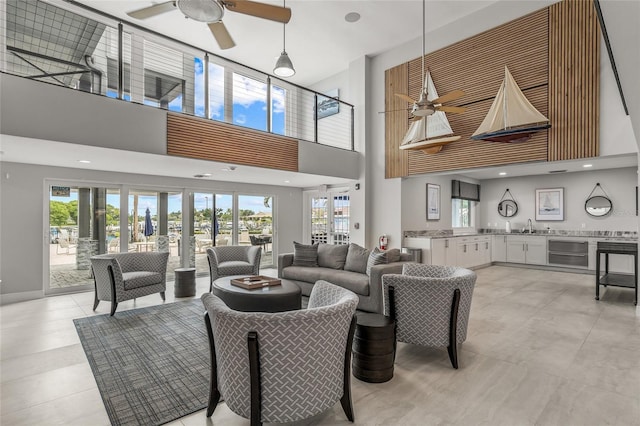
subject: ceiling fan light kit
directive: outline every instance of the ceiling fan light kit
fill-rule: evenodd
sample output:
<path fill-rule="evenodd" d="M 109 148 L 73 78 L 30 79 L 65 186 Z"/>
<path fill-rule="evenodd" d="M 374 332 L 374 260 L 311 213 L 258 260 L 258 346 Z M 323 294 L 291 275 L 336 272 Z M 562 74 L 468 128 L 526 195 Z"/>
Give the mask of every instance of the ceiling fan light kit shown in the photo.
<path fill-rule="evenodd" d="M 127 12 L 127 15 L 135 19 L 144 20 L 171 11 L 177 8 L 188 18 L 207 24 L 213 36 L 221 49 L 228 49 L 234 47 L 235 43 L 225 26 L 222 19 L 226 10 L 251 16 L 283 23 L 287 23 L 291 17 L 291 9 L 247 0 L 172 0 Z"/>

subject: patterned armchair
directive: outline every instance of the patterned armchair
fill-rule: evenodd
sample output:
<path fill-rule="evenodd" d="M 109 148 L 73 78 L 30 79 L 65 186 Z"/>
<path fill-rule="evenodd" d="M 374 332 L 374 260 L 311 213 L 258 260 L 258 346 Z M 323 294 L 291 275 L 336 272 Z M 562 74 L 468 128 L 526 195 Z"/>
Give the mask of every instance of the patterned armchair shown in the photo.
<path fill-rule="evenodd" d="M 458 369 L 457 346 L 466 340 L 467 330 L 472 297 L 477 274 L 466 268 L 408 263 L 403 265 L 402 274 L 387 274 L 382 277 L 385 298 L 384 305 L 384 313 L 396 321 L 397 341 L 431 347 L 447 347 L 452 366 Z"/>
<path fill-rule="evenodd" d="M 169 252 L 146 252 L 144 253 L 126 253 L 97 255 L 90 258 L 93 271 L 95 287 L 94 312 L 101 300 L 111 301 L 111 315 L 113 316 L 119 302 L 156 293 L 160 293 L 162 300 L 165 301 L 166 279 L 166 272 Z"/>
<path fill-rule="evenodd" d="M 221 277 L 235 275 L 241 275 L 245 274 L 258 276 L 262 251 L 260 246 L 222 246 L 220 247 L 212 247 L 207 249 L 207 254 L 210 271 L 210 285 L 209 292 L 211 292 L 213 281 Z"/>
<path fill-rule="evenodd" d="M 221 395 L 231 411 L 251 420 L 251 425 L 259 425 L 263 422 L 293 422 L 316 415 L 332 407 L 339 399 L 348 419 L 353 422 L 354 418 L 350 390 L 350 361 L 355 322 L 354 315 L 359 298 L 350 291 L 324 281 L 318 281 L 313 288 L 307 309 L 275 313 L 242 312 L 231 310 L 214 294 L 206 293 L 201 297 L 206 308 L 205 321 L 209 336 L 212 364 L 209 403 L 206 417 L 212 416 Z"/>

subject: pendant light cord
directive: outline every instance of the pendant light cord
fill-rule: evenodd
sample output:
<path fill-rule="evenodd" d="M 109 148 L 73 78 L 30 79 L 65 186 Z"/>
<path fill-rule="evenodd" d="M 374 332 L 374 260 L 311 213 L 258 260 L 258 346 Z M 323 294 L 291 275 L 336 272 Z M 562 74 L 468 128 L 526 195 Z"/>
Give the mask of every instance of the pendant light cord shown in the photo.
<path fill-rule="evenodd" d="M 286 23 L 283 23 L 283 52 L 286 52 Z M 286 8 L 286 0 L 283 0 L 283 7 Z"/>
<path fill-rule="evenodd" d="M 422 31 L 422 76 L 426 75 L 425 74 L 425 59 L 424 61 L 425 53 L 425 33 L 426 29 L 425 22 L 426 18 L 425 17 L 426 9 L 426 5 L 425 7 L 426 0 L 423 0 L 422 15 L 423 20 Z"/>

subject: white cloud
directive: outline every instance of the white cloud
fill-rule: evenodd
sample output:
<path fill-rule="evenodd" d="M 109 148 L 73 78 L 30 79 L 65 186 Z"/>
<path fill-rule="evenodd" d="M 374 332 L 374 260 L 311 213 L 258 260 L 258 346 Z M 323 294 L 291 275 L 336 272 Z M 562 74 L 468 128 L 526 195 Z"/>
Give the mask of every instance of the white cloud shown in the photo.
<path fill-rule="evenodd" d="M 266 99 L 267 87 L 266 83 L 261 82 L 238 74 L 234 74 L 233 79 L 233 103 L 241 105 L 248 109 L 253 103 L 265 103 Z"/>
<path fill-rule="evenodd" d="M 243 114 L 238 114 L 235 118 L 235 122 L 242 125 L 243 123 L 244 125 L 247 121 L 247 119 L 245 115 Z"/>

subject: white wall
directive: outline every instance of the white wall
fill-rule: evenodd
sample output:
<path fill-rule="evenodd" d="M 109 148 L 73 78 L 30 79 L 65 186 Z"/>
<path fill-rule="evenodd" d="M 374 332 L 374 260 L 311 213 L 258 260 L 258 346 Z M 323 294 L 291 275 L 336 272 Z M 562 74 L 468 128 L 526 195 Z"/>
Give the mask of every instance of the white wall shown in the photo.
<path fill-rule="evenodd" d="M 276 246 L 280 252 L 288 252 L 293 250 L 293 240 L 300 240 L 302 236 L 302 190 L 294 188 L 175 178 L 52 167 L 2 162 L 0 201 L 0 251 L 2 255 L 0 262 L 0 273 L 2 282 L 0 292 L 4 298 L 8 293 L 13 301 L 42 296 L 45 260 L 44 250 L 49 238 L 49 230 L 44 228 L 43 207 L 49 198 L 45 185 L 45 179 L 73 180 L 91 182 L 105 182 L 135 186 L 150 186 L 162 189 L 176 189 L 187 188 L 196 190 L 216 192 L 228 192 L 237 191 L 242 194 L 275 194 L 277 210 L 275 218 Z M 23 293 L 23 299 L 15 293 Z"/>
<path fill-rule="evenodd" d="M 462 176 L 456 175 L 422 175 L 424 176 L 411 177 L 402 179 L 402 231 L 437 230 L 452 230 L 451 187 L 451 180 L 458 180 L 476 184 L 479 183 L 477 180 Z M 440 220 L 426 220 L 426 187 L 427 183 L 440 185 Z M 478 227 L 482 224 L 479 220 L 479 209 L 476 207 L 472 221 Z M 481 200 L 482 198 L 482 188 L 481 190 Z"/>
<path fill-rule="evenodd" d="M 548 228 L 560 230 L 638 231 L 638 218 L 635 211 L 635 192 L 638 179 L 636 168 L 623 168 L 619 169 L 602 170 L 539 176 L 531 176 L 485 180 L 481 181 L 480 226 L 504 229 L 506 220 L 510 220 L 513 229 L 523 228 L 530 218 L 533 222 L 534 226 L 538 231 Z M 564 221 L 555 221 L 535 222 L 535 189 L 564 187 Z M 588 215 L 584 209 L 585 202 L 597 182 L 600 184 L 613 203 L 613 212 L 608 216 L 597 218 Z M 507 187 L 519 206 L 516 216 L 508 219 L 500 216 L 497 211 L 498 204 Z M 603 195 L 599 189 L 593 195 Z"/>

